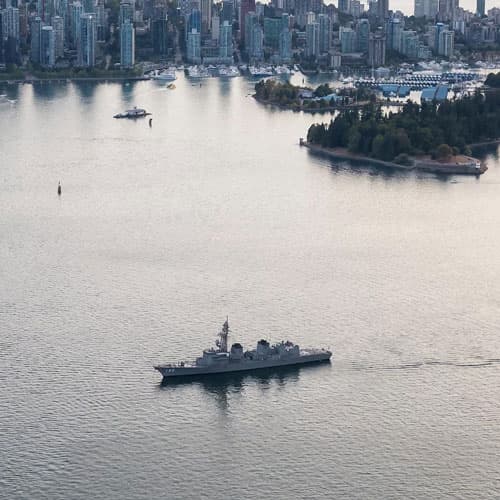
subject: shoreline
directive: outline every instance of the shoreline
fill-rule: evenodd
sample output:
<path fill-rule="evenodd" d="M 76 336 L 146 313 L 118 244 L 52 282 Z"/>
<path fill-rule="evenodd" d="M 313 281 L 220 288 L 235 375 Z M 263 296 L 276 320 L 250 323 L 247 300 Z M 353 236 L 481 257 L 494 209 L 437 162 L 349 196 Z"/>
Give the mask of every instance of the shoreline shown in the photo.
<path fill-rule="evenodd" d="M 105 76 L 87 77 L 75 76 L 63 77 L 65 76 L 55 77 L 51 77 L 45 78 L 39 78 L 31 77 L 33 78 L 13 79 L 0 79 L 0 84 L 4 83 L 9 84 L 25 84 L 48 83 L 74 82 L 89 81 L 101 82 L 112 81 L 141 81 L 150 80 L 150 78 L 145 76 Z"/>
<path fill-rule="evenodd" d="M 421 171 L 434 173 L 438 174 L 471 175 L 479 176 L 487 170 L 487 166 L 476 158 L 470 157 L 466 157 L 469 161 L 466 163 L 440 163 L 433 160 L 422 158 L 411 158 L 414 164 L 410 165 L 401 165 L 394 162 L 386 161 L 351 153 L 344 148 L 337 148 L 333 149 L 311 144 L 300 138 L 299 145 L 305 147 L 313 153 L 326 156 L 330 158 L 344 160 L 356 163 L 368 163 L 376 166 L 398 170 L 413 171 Z M 479 162 L 480 168 L 475 167 Z"/>
<path fill-rule="evenodd" d="M 260 104 L 268 106 L 275 107 L 279 109 L 297 112 L 316 113 L 332 112 L 339 111 L 349 109 L 361 109 L 369 103 L 365 101 L 359 103 L 351 104 L 325 107 L 312 109 L 306 108 L 301 105 L 297 107 L 296 106 L 279 104 L 272 101 L 264 100 L 260 98 L 255 94 L 251 96 Z"/>

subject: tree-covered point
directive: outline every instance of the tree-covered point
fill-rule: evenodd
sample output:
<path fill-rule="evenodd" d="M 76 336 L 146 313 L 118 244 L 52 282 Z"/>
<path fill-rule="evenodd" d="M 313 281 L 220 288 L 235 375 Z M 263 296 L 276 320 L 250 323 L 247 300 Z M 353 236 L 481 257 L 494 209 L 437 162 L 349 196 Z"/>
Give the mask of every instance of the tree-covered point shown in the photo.
<path fill-rule="evenodd" d="M 415 155 L 430 154 L 442 158 L 443 148 L 437 149 L 441 145 L 448 145 L 455 152 L 469 153 L 468 144 L 490 140 L 495 140 L 500 137 L 500 92 L 493 92 L 483 95 L 478 92 L 473 96 L 455 101 L 446 101 L 440 104 L 435 102 L 419 104 L 408 102 L 399 113 L 383 114 L 379 105 L 371 104 L 360 110 L 347 110 L 342 112 L 328 124 L 314 124 L 309 128 L 307 139 L 310 143 L 332 148 L 339 147 L 347 148 L 352 152 L 391 162 L 400 155 Z"/>
<path fill-rule="evenodd" d="M 255 85 L 256 97 L 261 100 L 271 102 L 282 105 L 286 105 L 299 102 L 299 94 L 300 88 L 293 85 L 288 82 L 281 83 L 271 79 L 260 81 Z"/>
<path fill-rule="evenodd" d="M 488 86 L 495 88 L 500 88 L 500 73 L 489 73 L 486 79 L 485 84 Z"/>

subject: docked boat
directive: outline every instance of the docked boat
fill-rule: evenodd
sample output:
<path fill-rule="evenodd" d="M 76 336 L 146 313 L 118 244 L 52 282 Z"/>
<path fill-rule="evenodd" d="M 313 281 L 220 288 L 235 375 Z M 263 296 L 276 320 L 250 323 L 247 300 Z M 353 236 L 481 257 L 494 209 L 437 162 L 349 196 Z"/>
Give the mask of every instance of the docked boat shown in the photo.
<path fill-rule="evenodd" d="M 203 66 L 191 66 L 187 69 L 187 73 L 190 78 L 197 79 L 208 78 L 211 76 L 208 70 Z"/>
<path fill-rule="evenodd" d="M 183 361 L 172 363 L 161 364 L 153 367 L 166 379 L 190 376 L 205 376 L 224 373 L 256 371 L 255 370 L 325 362 L 329 362 L 332 355 L 330 350 L 314 348 L 308 349 L 302 349 L 297 345 L 289 341 L 282 341 L 272 345 L 266 340 L 259 340 L 255 349 L 245 351 L 240 343 L 234 343 L 228 350 L 229 328 L 228 320 L 226 319 L 215 343 L 215 348 L 205 349 L 200 357 L 193 361 Z"/>
<path fill-rule="evenodd" d="M 230 66 L 228 67 L 221 67 L 218 69 L 218 73 L 220 77 L 225 78 L 231 78 L 240 76 L 240 72 L 238 68 L 235 66 Z"/>
<path fill-rule="evenodd" d="M 273 68 L 270 66 L 249 66 L 248 69 L 249 72 L 252 77 L 265 77 L 272 76 L 273 74 Z"/>
<path fill-rule="evenodd" d="M 151 75 L 151 79 L 162 81 L 172 81 L 176 80 L 176 73 L 175 68 L 167 68 L 167 69 L 160 71 L 156 71 Z"/>
<path fill-rule="evenodd" d="M 127 118 L 132 119 L 144 117 L 152 114 L 147 112 L 145 109 L 135 107 L 133 108 L 125 111 L 125 112 L 114 115 L 114 118 Z"/>

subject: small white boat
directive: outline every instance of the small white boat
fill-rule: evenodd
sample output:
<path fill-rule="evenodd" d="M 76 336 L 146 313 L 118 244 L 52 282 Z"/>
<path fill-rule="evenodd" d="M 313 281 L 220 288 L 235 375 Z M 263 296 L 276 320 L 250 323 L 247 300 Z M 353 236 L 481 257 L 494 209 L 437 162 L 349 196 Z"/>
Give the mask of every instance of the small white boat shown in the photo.
<path fill-rule="evenodd" d="M 151 113 L 146 112 L 146 110 L 142 108 L 133 107 L 135 108 L 127 110 L 125 112 L 114 115 L 114 118 L 128 118 L 132 119 L 144 117 L 148 115 L 151 115 Z"/>

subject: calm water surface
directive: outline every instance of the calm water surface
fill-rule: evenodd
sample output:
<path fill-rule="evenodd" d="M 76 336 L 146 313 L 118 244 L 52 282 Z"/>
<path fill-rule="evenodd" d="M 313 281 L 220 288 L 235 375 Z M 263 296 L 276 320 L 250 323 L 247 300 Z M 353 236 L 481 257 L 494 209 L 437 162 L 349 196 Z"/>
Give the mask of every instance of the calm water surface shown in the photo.
<path fill-rule="evenodd" d="M 487 153 L 489 170 L 481 179 L 381 172 L 316 158 L 296 144 L 316 117 L 262 108 L 249 96 L 253 84 L 241 78 L 226 82 L 216 79 L 193 85 L 181 76 L 172 92 L 153 82 L 130 84 L 53 84 L 0 87 L 0 137 L 0 498 L 12 499 L 275 498 L 500 498 L 500 165 L 496 151 Z M 215 336 L 227 313 L 235 338 L 250 346 L 262 337 L 278 340 L 288 338 L 305 345 L 332 347 L 335 353 L 333 365 L 162 387 L 153 363 L 197 355 Z M 146 120 L 113 120 L 112 115 L 136 104 L 154 112 L 152 129 Z M 60 179 L 64 191 L 61 198 L 55 193 Z"/>

